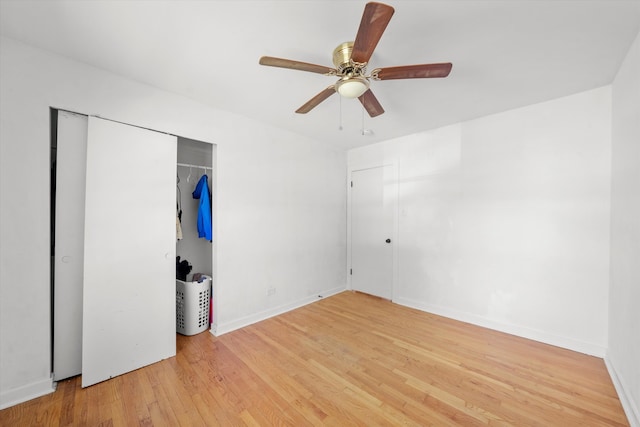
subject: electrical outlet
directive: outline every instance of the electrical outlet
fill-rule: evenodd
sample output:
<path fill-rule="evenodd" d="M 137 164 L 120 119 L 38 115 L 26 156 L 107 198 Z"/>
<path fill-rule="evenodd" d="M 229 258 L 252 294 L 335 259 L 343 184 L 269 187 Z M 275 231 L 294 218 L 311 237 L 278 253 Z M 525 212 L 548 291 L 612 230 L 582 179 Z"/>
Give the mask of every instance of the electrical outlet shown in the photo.
<path fill-rule="evenodd" d="M 275 294 L 276 292 L 276 288 L 274 287 L 269 287 L 267 291 L 267 296 L 271 296 Z"/>

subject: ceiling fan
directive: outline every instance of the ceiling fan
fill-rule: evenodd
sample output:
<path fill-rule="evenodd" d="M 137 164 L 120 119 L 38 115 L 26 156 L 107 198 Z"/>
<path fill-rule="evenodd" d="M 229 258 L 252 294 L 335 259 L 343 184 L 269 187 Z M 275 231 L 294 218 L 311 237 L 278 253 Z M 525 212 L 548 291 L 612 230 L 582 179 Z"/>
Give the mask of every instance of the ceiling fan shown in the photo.
<path fill-rule="evenodd" d="M 342 43 L 333 51 L 333 61 L 335 68 L 298 61 L 267 56 L 261 57 L 259 61 L 261 65 L 292 69 L 323 74 L 329 76 L 340 77 L 337 82 L 323 90 L 299 108 L 296 113 L 307 113 L 336 92 L 347 98 L 358 98 L 370 116 L 375 117 L 382 114 L 384 110 L 370 88 L 370 80 L 381 80 L 448 77 L 452 67 L 452 63 L 444 63 L 424 64 L 378 68 L 374 69 L 368 76 L 366 72 L 366 67 L 374 51 L 394 12 L 394 8 L 383 3 L 369 2 L 365 7 L 355 41 Z"/>

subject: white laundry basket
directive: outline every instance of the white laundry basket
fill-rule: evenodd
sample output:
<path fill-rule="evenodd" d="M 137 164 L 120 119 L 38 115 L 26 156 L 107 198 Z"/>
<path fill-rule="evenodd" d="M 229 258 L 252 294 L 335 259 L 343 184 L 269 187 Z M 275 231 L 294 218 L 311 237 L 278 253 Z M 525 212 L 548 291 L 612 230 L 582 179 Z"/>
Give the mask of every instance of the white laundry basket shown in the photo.
<path fill-rule="evenodd" d="M 176 331 L 183 335 L 193 335 L 208 329 L 209 325 L 210 297 L 212 277 L 203 275 L 204 280 L 200 282 L 176 280 Z"/>

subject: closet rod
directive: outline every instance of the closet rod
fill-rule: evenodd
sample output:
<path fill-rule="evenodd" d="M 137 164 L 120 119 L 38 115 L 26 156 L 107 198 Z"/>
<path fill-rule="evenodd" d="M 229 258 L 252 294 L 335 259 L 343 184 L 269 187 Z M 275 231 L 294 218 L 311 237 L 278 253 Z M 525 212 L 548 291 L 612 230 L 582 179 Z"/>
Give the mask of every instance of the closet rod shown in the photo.
<path fill-rule="evenodd" d="M 188 167 L 195 168 L 209 169 L 212 170 L 213 168 L 209 166 L 205 166 L 192 164 L 182 163 L 177 163 L 178 166 Z"/>

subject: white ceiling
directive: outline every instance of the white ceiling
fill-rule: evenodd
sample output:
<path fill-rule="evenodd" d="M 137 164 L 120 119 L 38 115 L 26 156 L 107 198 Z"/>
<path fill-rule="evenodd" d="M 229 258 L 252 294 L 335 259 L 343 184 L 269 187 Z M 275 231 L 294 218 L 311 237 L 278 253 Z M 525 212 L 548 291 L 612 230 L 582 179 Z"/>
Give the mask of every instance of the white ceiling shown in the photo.
<path fill-rule="evenodd" d="M 509 0 L 387 1 L 396 11 L 367 68 L 438 62 L 453 62 L 453 70 L 447 79 L 374 81 L 370 86 L 387 113 L 373 119 L 365 115 L 359 102 L 334 95 L 304 116 L 293 111 L 337 79 L 318 74 L 258 65 L 262 54 L 334 67 L 330 57 L 337 44 L 354 39 L 366 1 L 319 0 L 315 1 L 114 1 L 62 1 L 0 0 L 0 28 L 1 34 L 163 89 L 191 97 L 213 107 L 241 114 L 345 149 L 381 141 L 610 84 L 640 27 L 640 1 L 596 0 Z"/>

